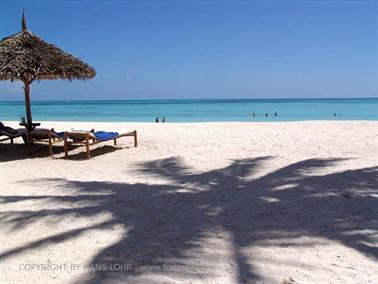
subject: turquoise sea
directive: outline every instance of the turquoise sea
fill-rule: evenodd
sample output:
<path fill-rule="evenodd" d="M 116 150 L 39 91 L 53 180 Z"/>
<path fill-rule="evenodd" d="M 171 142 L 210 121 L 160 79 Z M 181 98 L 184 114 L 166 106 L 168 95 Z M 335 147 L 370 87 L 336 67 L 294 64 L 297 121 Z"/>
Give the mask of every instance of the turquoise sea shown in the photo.
<path fill-rule="evenodd" d="M 33 121 L 81 121 L 126 122 L 153 122 L 157 116 L 165 116 L 168 122 L 201 122 L 224 121 L 293 121 L 316 120 L 378 120 L 378 98 L 368 98 L 364 99 L 250 99 L 244 100 L 240 99 L 216 100 L 110 100 L 78 101 L 32 101 Z M 19 120 L 21 116 L 25 116 L 25 107 L 23 101 L 0 101 L 0 120 Z M 278 116 L 273 116 L 276 111 Z"/>

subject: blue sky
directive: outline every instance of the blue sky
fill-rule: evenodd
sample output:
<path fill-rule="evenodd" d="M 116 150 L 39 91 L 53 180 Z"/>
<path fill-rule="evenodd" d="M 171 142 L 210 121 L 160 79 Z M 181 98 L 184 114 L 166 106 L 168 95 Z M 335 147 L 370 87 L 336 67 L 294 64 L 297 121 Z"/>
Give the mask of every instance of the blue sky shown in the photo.
<path fill-rule="evenodd" d="M 95 68 L 98 74 L 94 79 L 86 82 L 44 81 L 32 83 L 32 100 L 87 99 L 128 99 L 247 98 L 378 97 L 378 1 L 308 1 L 304 0 L 250 1 L 177 1 L 170 0 L 162 1 L 80 0 L 40 1 L 1 1 L 0 20 L 0 38 L 19 32 L 22 8 L 26 9 L 27 24 L 30 30 L 47 41 L 82 59 Z M 23 100 L 21 84 L 14 82 L 0 82 L 0 100 Z"/>

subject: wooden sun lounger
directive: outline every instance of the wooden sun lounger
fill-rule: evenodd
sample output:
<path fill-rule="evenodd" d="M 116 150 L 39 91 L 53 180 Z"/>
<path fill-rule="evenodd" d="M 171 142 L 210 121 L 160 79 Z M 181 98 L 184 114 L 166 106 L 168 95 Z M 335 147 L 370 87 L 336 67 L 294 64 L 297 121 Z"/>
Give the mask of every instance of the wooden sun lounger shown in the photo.
<path fill-rule="evenodd" d="M 4 142 L 5 141 L 10 140 L 10 142 L 12 145 L 14 141 L 12 141 L 16 138 L 21 137 L 24 135 L 26 136 L 26 131 L 22 133 L 18 132 L 19 133 L 13 134 L 8 132 L 2 131 L 0 131 L 0 136 L 4 136 L 7 138 L 2 138 L 1 137 L 0 142 Z"/>
<path fill-rule="evenodd" d="M 53 145 L 64 140 L 64 137 L 59 136 L 54 130 L 55 129 L 43 129 L 37 128 L 31 131 L 28 131 L 27 138 L 27 142 L 28 154 L 31 154 L 31 146 L 34 142 L 43 143 L 47 143 L 48 145 L 48 155 L 52 157 L 53 157 Z"/>
<path fill-rule="evenodd" d="M 1 142 L 7 141 L 9 140 L 11 144 L 13 144 L 15 138 L 21 137 L 26 141 L 27 134 L 26 129 L 23 128 L 19 129 L 15 129 L 8 127 L 8 130 L 4 129 L 5 130 L 0 130 L 0 137 L 3 136 L 5 136 L 5 138 L 1 138 L 0 141 Z M 1 143 L 0 145 L 0 152 L 1 150 Z"/>
<path fill-rule="evenodd" d="M 69 156 L 68 155 L 68 151 L 69 145 L 74 144 L 78 144 L 85 145 L 86 147 L 86 155 L 88 159 L 91 158 L 90 150 L 90 146 L 109 141 L 113 140 L 114 141 L 114 145 L 117 145 L 117 140 L 118 138 L 131 136 L 129 137 L 134 137 L 134 147 L 137 147 L 137 131 L 135 130 L 131 132 L 123 133 L 109 139 L 101 140 L 98 139 L 94 134 L 94 130 L 90 131 L 75 131 L 65 132 L 64 137 L 64 141 L 65 157 Z M 70 139 L 73 141 L 68 141 Z"/>

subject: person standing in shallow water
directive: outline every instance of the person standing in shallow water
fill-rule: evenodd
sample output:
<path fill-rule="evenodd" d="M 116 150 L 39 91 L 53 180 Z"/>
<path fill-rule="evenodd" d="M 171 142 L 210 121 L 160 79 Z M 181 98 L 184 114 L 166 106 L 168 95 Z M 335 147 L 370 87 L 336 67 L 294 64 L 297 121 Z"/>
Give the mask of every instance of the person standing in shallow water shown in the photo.
<path fill-rule="evenodd" d="M 156 117 L 155 122 L 158 123 L 159 123 L 159 117 Z"/>
<path fill-rule="evenodd" d="M 162 123 L 165 123 L 166 122 L 165 115 L 162 119 Z"/>
<path fill-rule="evenodd" d="M 266 113 L 265 116 L 268 117 L 268 113 Z"/>

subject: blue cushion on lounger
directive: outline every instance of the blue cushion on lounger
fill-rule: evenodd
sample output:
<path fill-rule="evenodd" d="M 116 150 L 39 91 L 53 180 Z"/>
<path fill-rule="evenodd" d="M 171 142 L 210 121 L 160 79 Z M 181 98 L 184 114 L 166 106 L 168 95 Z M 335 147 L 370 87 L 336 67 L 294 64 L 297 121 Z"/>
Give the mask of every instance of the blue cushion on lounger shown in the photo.
<path fill-rule="evenodd" d="M 94 131 L 94 134 L 98 140 L 103 140 L 101 141 L 113 139 L 119 135 L 119 133 L 115 132 L 96 131 L 95 133 Z"/>
<path fill-rule="evenodd" d="M 56 132 L 57 135 L 61 138 L 63 138 L 65 133 L 66 132 Z"/>

